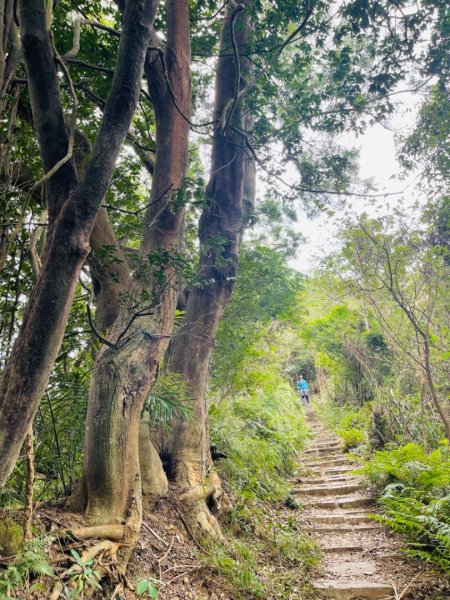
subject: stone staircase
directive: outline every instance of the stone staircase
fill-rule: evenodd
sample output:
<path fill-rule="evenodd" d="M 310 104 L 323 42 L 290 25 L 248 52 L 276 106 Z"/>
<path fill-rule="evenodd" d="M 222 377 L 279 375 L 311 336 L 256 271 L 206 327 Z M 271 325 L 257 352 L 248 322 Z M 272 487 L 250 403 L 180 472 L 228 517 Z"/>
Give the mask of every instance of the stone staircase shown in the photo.
<path fill-rule="evenodd" d="M 306 507 L 303 515 L 305 528 L 318 542 L 324 555 L 322 576 L 312 582 L 318 593 L 325 598 L 337 600 L 386 600 L 396 598 L 396 593 L 393 586 L 395 575 L 383 561 L 397 552 L 399 558 L 403 558 L 391 540 L 387 540 L 384 528 L 369 518 L 368 514 L 376 511 L 372 497 L 363 491 L 360 477 L 352 473 L 359 465 L 352 464 L 342 451 L 342 443 L 333 433 L 320 424 L 314 412 L 310 408 L 307 412 L 308 424 L 312 433 L 310 446 L 305 452 L 302 466 L 305 476 L 301 478 L 294 489 L 301 503 Z"/>

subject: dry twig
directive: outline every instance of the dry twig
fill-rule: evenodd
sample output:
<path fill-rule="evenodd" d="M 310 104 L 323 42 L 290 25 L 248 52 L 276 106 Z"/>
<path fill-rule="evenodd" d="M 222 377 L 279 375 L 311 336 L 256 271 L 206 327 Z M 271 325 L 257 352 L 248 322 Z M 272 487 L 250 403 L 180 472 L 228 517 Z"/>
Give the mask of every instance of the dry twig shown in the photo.
<path fill-rule="evenodd" d="M 394 595 L 395 594 L 393 598 L 396 600 L 402 600 L 404 597 L 406 593 L 411 587 L 412 585 L 418 578 L 423 572 L 423 570 L 420 570 L 405 587 L 401 593 L 399 594 L 396 587 L 394 583 L 392 583 L 394 591 Z"/>
<path fill-rule="evenodd" d="M 169 544 L 156 532 L 146 523 L 144 522 L 143 521 L 142 526 L 150 533 L 159 541 L 164 544 L 164 545 L 167 549 L 169 546 Z"/>
<path fill-rule="evenodd" d="M 168 556 L 173 546 L 175 540 L 175 536 L 174 536 L 171 541 L 169 546 L 166 552 L 161 559 L 158 559 L 158 562 L 160 566 L 164 563 Z"/>

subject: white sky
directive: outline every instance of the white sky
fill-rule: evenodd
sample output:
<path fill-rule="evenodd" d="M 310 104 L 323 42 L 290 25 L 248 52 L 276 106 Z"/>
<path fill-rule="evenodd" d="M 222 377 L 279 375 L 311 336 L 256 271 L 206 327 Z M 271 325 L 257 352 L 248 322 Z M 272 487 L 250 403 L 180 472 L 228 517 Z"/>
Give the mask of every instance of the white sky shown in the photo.
<path fill-rule="evenodd" d="M 366 133 L 357 137 L 353 134 L 346 134 L 339 139 L 342 144 L 359 148 L 360 152 L 360 179 L 373 179 L 377 194 L 405 191 L 402 195 L 379 197 L 374 199 L 366 198 L 348 198 L 344 209 L 336 213 L 334 217 L 330 217 L 324 214 L 315 219 L 308 219 L 303 211 L 298 212 L 299 229 L 308 241 L 299 248 L 297 258 L 290 262 L 292 267 L 306 273 L 314 269 L 320 257 L 330 253 L 336 246 L 335 235 L 338 225 L 338 221 L 348 212 L 360 214 L 365 212 L 374 217 L 378 214 L 387 214 L 402 199 L 409 204 L 415 200 L 413 190 L 414 174 L 407 181 L 398 179 L 401 169 L 396 159 L 395 132 L 377 124 L 367 129 Z M 392 117 L 391 122 L 395 127 L 396 132 L 410 129 L 415 124 L 417 99 L 410 97 L 402 101 L 403 111 Z"/>

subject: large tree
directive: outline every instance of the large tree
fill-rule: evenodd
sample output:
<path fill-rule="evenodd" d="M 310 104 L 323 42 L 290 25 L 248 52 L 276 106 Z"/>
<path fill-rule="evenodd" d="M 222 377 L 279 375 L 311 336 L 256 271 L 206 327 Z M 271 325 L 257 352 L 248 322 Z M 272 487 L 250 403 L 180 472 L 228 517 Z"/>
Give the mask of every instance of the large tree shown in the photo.
<path fill-rule="evenodd" d="M 127 2 L 124 7 L 123 29 L 114 79 L 105 109 L 100 129 L 83 177 L 79 183 L 72 155 L 74 128 L 67 129 L 62 104 L 57 66 L 63 64 L 56 51 L 50 29 L 52 14 L 41 0 L 19 3 L 20 32 L 25 60 L 34 125 L 40 149 L 45 175 L 39 184 L 46 183 L 46 196 L 49 216 L 47 245 L 44 262 L 21 328 L 0 383 L 0 446 L 1 452 L 0 485 L 4 484 L 16 461 L 27 430 L 34 417 L 61 344 L 80 272 L 89 250 L 89 237 L 102 201 L 110 182 L 116 160 L 129 127 L 139 93 L 145 53 L 157 7 L 155 2 Z"/>
<path fill-rule="evenodd" d="M 177 285 L 176 267 L 183 231 L 184 207 L 179 201 L 187 166 L 188 126 L 191 98 L 190 75 L 190 46 L 188 8 L 185 0 L 172 0 L 167 3 L 166 40 L 164 44 L 154 31 L 145 67 L 145 73 L 155 112 L 156 150 L 150 199 L 144 219 L 139 255 L 139 263 L 127 287 L 103 269 L 102 283 L 121 295 L 113 322 L 108 331 L 109 344 L 103 346 L 97 356 L 91 382 L 87 415 L 83 483 L 83 511 L 92 524 L 126 524 L 132 533 L 139 531 L 141 516 L 141 485 L 138 442 L 141 412 L 158 374 L 159 364 L 169 342 L 176 305 Z M 98 306 L 112 302 L 108 292 L 101 301 L 98 295 Z M 176 105 L 172 99 L 172 95 L 176 96 Z"/>

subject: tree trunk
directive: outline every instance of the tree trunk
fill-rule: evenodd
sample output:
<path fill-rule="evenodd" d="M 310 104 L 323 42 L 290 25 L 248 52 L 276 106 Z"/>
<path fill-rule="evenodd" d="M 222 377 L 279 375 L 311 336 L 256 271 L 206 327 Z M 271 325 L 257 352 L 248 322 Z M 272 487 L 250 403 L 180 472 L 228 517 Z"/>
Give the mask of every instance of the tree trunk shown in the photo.
<path fill-rule="evenodd" d="M 184 324 L 174 340 L 169 355 L 169 368 L 183 377 L 192 399 L 193 418 L 179 421 L 175 424 L 171 457 L 171 471 L 181 493 L 179 497 L 191 526 L 212 537 L 221 537 L 220 527 L 209 509 L 216 509 L 220 491 L 220 482 L 212 467 L 209 447 L 207 382 L 209 363 L 218 324 L 231 293 L 237 269 L 239 248 L 248 207 L 244 207 L 244 187 L 247 163 L 242 100 L 238 98 L 242 83 L 250 74 L 250 63 L 243 56 L 249 32 L 249 16 L 241 14 L 244 4 L 233 8 L 228 4 L 222 27 L 220 56 L 217 68 L 214 122 L 215 126 L 212 150 L 211 175 L 206 192 L 208 203 L 201 216 L 199 227 L 199 236 L 201 245 L 198 278 L 203 283 L 190 289 Z M 249 183 L 254 177 L 254 166 L 248 162 L 247 174 L 250 178 L 247 188 L 254 191 L 254 186 Z M 232 29 L 235 43 L 240 56 L 238 65 L 232 49 Z"/>
<path fill-rule="evenodd" d="M 184 222 L 184 209 L 178 207 L 177 200 L 186 173 L 191 95 L 190 80 L 190 48 L 188 8 L 185 0 L 169 0 L 167 7 L 167 43 L 164 47 L 153 31 L 151 43 L 152 48 L 161 47 L 160 51 L 152 50 L 145 66 L 145 72 L 155 110 L 157 148 L 149 207 L 145 215 L 143 235 L 140 251 L 141 264 L 127 292 L 133 300 L 121 308 L 119 315 L 108 333 L 108 339 L 114 341 L 113 347 L 103 346 L 96 359 L 90 390 L 87 416 L 83 478 L 83 510 L 88 521 L 93 525 L 124 524 L 124 536 L 133 542 L 139 530 L 142 516 L 141 479 L 139 459 L 139 428 L 142 409 L 157 377 L 160 361 L 164 354 L 171 335 L 176 304 L 177 275 L 175 264 Z M 171 98 L 172 92 L 176 97 L 178 109 Z"/>
<path fill-rule="evenodd" d="M 94 288 L 96 310 L 95 315 L 95 322 L 97 330 L 103 333 L 107 332 L 114 323 L 120 312 L 124 293 L 131 287 L 131 274 L 124 254 L 118 243 L 105 209 L 101 208 L 97 216 L 90 238 L 90 244 L 92 252 L 88 260 Z M 106 267 L 98 257 L 98 252 L 106 246 L 110 249 L 108 264 Z"/>
<path fill-rule="evenodd" d="M 46 187 L 49 206 L 50 232 L 44 262 L 21 328 L 0 384 L 0 490 L 14 467 L 27 431 L 32 422 L 62 342 L 81 267 L 88 252 L 90 233 L 113 172 L 116 160 L 133 115 L 139 92 L 144 59 L 143 49 L 147 47 L 150 33 L 149 26 L 156 12 L 156 5 L 142 2 L 127 2 L 116 70 L 101 126 L 82 183 L 78 186 L 73 162 L 69 160 L 50 178 Z M 59 92 L 58 76 L 47 26 L 45 5 L 41 0 L 29 0 L 20 3 L 21 32 L 30 90 L 33 117 L 39 141 L 44 170 L 48 172 L 67 152 L 68 140 Z"/>
<path fill-rule="evenodd" d="M 139 435 L 139 456 L 142 484 L 142 505 L 144 511 L 152 511 L 157 500 L 166 495 L 168 491 L 168 481 L 165 473 L 158 453 L 151 440 L 148 423 L 142 422 L 140 426 Z"/>
<path fill-rule="evenodd" d="M 424 343 L 424 362 L 426 378 L 432 399 L 436 409 L 444 425 L 446 433 L 447 440 L 450 440 L 450 418 L 448 413 L 442 405 L 438 397 L 434 383 L 434 379 L 432 373 L 430 358 L 430 352 L 429 343 L 427 338 L 427 334 L 423 335 Z"/>
<path fill-rule="evenodd" d="M 15 9 L 15 4 L 14 0 L 0 0 L 0 108 L 3 108 L 3 97 L 6 91 L 18 65 L 20 57 L 20 46 L 14 13 Z"/>

